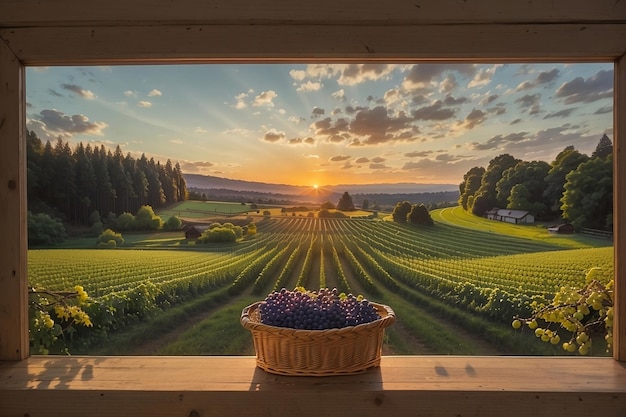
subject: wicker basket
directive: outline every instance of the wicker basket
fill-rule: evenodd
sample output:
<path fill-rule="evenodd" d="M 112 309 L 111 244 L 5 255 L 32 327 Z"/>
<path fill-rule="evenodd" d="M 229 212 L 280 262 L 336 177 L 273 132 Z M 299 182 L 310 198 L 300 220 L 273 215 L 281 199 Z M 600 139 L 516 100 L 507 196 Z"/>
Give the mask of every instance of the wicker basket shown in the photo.
<path fill-rule="evenodd" d="M 347 375 L 360 373 L 380 364 L 384 330 L 394 322 L 396 316 L 390 307 L 380 304 L 372 303 L 376 308 L 381 318 L 369 323 L 337 329 L 319 330 L 301 330 L 272 326 L 261 323 L 258 308 L 261 301 L 242 309 L 241 324 L 251 331 L 255 345 L 257 366 L 270 373 L 284 375 L 315 376 Z"/>

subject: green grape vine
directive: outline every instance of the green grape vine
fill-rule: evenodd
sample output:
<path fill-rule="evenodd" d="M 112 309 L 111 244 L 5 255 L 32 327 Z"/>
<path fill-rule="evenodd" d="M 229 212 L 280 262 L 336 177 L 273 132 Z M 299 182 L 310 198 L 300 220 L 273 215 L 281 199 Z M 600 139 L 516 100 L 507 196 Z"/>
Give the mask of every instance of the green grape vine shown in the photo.
<path fill-rule="evenodd" d="M 561 332 L 567 334 L 567 339 L 563 338 L 562 348 L 567 352 L 588 355 L 592 353 L 593 340 L 603 336 L 606 343 L 607 352 L 612 351 L 613 339 L 613 320 L 614 280 L 610 279 L 605 282 L 598 280 L 600 268 L 592 268 L 586 274 L 584 286 L 580 288 L 572 287 L 561 287 L 550 304 L 530 303 L 534 313 L 528 318 L 514 317 L 512 328 L 519 329 L 526 325 L 529 329 L 534 330 L 535 334 L 540 340 L 556 345 L 561 342 Z"/>
<path fill-rule="evenodd" d="M 48 354 L 53 347 L 59 345 L 63 336 L 74 331 L 74 326 L 93 327 L 90 316 L 82 309 L 91 303 L 88 295 L 82 286 L 76 285 L 73 291 L 51 291 L 33 287 L 29 288 L 29 334 L 30 344 L 33 351 L 40 354 Z M 65 353 L 69 353 L 66 346 L 58 349 Z"/>

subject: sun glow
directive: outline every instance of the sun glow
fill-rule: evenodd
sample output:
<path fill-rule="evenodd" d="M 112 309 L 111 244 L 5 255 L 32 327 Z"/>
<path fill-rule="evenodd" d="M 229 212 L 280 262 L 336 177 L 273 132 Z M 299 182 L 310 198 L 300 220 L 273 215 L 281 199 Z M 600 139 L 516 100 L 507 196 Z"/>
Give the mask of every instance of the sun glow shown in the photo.
<path fill-rule="evenodd" d="M 312 186 L 314 190 L 317 190 L 318 189 L 318 185 L 316 184 L 315 184 Z"/>

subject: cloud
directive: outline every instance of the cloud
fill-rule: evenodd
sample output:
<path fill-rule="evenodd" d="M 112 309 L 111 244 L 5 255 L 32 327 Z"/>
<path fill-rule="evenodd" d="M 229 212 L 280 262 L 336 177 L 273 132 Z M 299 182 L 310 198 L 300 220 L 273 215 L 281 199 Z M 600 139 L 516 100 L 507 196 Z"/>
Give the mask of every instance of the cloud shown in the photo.
<path fill-rule="evenodd" d="M 243 128 L 231 128 L 233 129 L 228 129 L 223 132 L 225 134 L 229 135 L 233 135 L 244 136 L 249 134 L 251 132 L 247 129 Z"/>
<path fill-rule="evenodd" d="M 263 140 L 267 142 L 274 143 L 284 140 L 286 136 L 285 132 L 278 132 L 273 129 L 269 131 L 264 135 Z"/>
<path fill-rule="evenodd" d="M 208 172 L 207 168 L 209 168 L 215 165 L 211 162 L 205 161 L 184 161 L 180 163 L 182 171 L 187 173 Z"/>
<path fill-rule="evenodd" d="M 145 108 L 149 108 L 152 107 L 152 103 L 151 102 L 142 100 L 137 103 L 137 106 Z"/>
<path fill-rule="evenodd" d="M 578 77 L 568 82 L 562 84 L 556 91 L 555 97 L 563 100 L 565 104 L 571 104 L 580 102 L 585 103 L 589 103 L 606 98 L 611 98 L 613 95 L 613 75 L 614 71 L 612 70 L 601 70 L 592 76 L 586 79 L 582 77 Z"/>
<path fill-rule="evenodd" d="M 486 113 L 479 109 L 473 109 L 466 117 L 464 121 L 458 123 L 461 127 L 468 129 L 472 129 L 485 121 L 487 117 Z"/>
<path fill-rule="evenodd" d="M 498 94 L 487 94 L 480 100 L 479 105 L 484 106 L 488 105 L 496 100 L 499 96 Z"/>
<path fill-rule="evenodd" d="M 209 132 L 205 129 L 201 127 L 197 127 L 192 131 L 195 133 L 207 133 Z"/>
<path fill-rule="evenodd" d="M 345 100 L 345 91 L 342 89 L 336 91 L 331 94 L 331 97 L 340 100 Z"/>
<path fill-rule="evenodd" d="M 448 74 L 445 78 L 440 84 L 439 88 L 439 92 L 445 94 L 449 94 L 453 91 L 458 87 L 458 83 L 456 80 L 455 76 L 452 74 Z"/>
<path fill-rule="evenodd" d="M 263 92 L 255 97 L 253 104 L 253 106 L 268 106 L 272 107 L 274 106 L 273 99 L 277 97 L 278 96 L 276 92 L 272 90 L 268 90 L 268 91 Z"/>
<path fill-rule="evenodd" d="M 398 134 L 406 130 L 414 131 L 412 124 L 413 120 L 403 112 L 400 112 L 396 115 L 389 114 L 387 108 L 380 106 L 371 109 L 363 110 L 357 113 L 350 125 L 350 133 L 366 138 L 359 143 L 362 145 L 374 145 L 397 140 L 399 139 Z M 408 141 L 412 138 L 401 138 Z"/>
<path fill-rule="evenodd" d="M 247 105 L 245 101 L 247 99 L 248 95 L 247 93 L 241 93 L 237 95 L 236 94 L 235 98 L 237 102 L 234 107 L 237 109 L 242 109 L 247 107 Z"/>
<path fill-rule="evenodd" d="M 374 163 L 381 163 L 387 160 L 385 159 L 387 158 L 379 157 L 375 157 L 370 160 Z"/>
<path fill-rule="evenodd" d="M 540 72 L 537 76 L 534 82 L 538 85 L 551 83 L 558 78 L 560 72 L 558 68 L 553 68 L 552 70 L 548 71 Z"/>
<path fill-rule="evenodd" d="M 360 164 L 366 163 L 370 162 L 370 159 L 366 157 L 360 157 L 355 160 L 355 163 Z"/>
<path fill-rule="evenodd" d="M 379 170 L 388 169 L 390 168 L 383 163 L 372 163 L 369 165 L 369 169 L 375 170 Z"/>
<path fill-rule="evenodd" d="M 397 68 L 397 65 L 389 64 L 368 63 L 366 64 L 349 64 L 343 66 L 337 81 L 339 85 L 348 85 L 350 86 L 362 83 L 366 81 L 375 81 L 386 77 Z"/>
<path fill-rule="evenodd" d="M 66 90 L 70 91 L 83 98 L 90 100 L 92 100 L 96 98 L 95 94 L 89 90 L 82 89 L 80 86 L 73 84 L 62 84 L 61 87 Z"/>
<path fill-rule="evenodd" d="M 554 68 L 549 71 L 540 72 L 533 80 L 527 80 L 519 84 L 515 89 L 515 91 L 522 91 L 527 90 L 546 84 L 550 84 L 558 78 L 560 72 L 558 68 Z"/>
<path fill-rule="evenodd" d="M 533 107 L 534 106 L 538 106 L 541 96 L 541 94 L 537 93 L 532 95 L 528 94 L 523 96 L 515 100 L 515 103 L 518 103 L 522 109 L 528 109 Z"/>
<path fill-rule="evenodd" d="M 528 80 L 526 80 L 517 85 L 517 86 L 514 91 L 518 92 L 526 90 L 532 89 L 534 86 L 532 82 Z"/>
<path fill-rule="evenodd" d="M 424 164 L 420 161 L 416 162 L 410 161 L 411 162 L 406 162 L 402 167 L 401 169 L 404 170 L 413 170 L 421 168 L 423 165 Z"/>
<path fill-rule="evenodd" d="M 563 117 L 568 117 L 578 108 L 568 108 L 559 111 L 547 114 L 544 118 L 545 119 Z"/>
<path fill-rule="evenodd" d="M 334 162 L 339 162 L 348 160 L 352 157 L 350 156 L 339 155 L 329 158 L 329 161 Z"/>
<path fill-rule="evenodd" d="M 419 120 L 445 120 L 453 118 L 455 116 L 456 110 L 448 108 L 444 108 L 444 104 L 441 100 L 437 100 L 432 104 L 412 111 L 412 115 L 414 119 Z"/>
<path fill-rule="evenodd" d="M 184 143 L 182 140 L 178 139 L 172 139 L 168 141 L 170 142 L 168 143 L 177 144 L 175 145 L 180 145 Z"/>
<path fill-rule="evenodd" d="M 353 114 L 359 111 L 366 110 L 368 110 L 368 107 L 362 106 L 352 107 L 354 106 L 349 105 L 347 107 L 346 105 L 345 112 L 348 114 Z"/>
<path fill-rule="evenodd" d="M 302 70 L 294 70 L 296 69 L 289 71 L 289 74 L 293 79 L 297 81 L 301 81 L 305 79 L 307 74 L 306 75 L 306 71 Z"/>
<path fill-rule="evenodd" d="M 128 97 L 136 97 L 137 95 L 136 91 L 128 90 L 123 93 L 123 94 Z"/>
<path fill-rule="evenodd" d="M 311 117 L 313 118 L 317 118 L 322 116 L 325 114 L 325 110 L 321 108 L 317 107 L 314 107 L 312 111 Z"/>
<path fill-rule="evenodd" d="M 613 111 L 613 106 L 611 105 L 607 106 L 605 106 L 600 108 L 593 113 L 595 114 L 602 114 L 609 113 Z"/>
<path fill-rule="evenodd" d="M 435 156 L 435 160 L 442 162 L 455 162 L 460 160 L 463 158 L 448 153 L 445 153 Z"/>
<path fill-rule="evenodd" d="M 528 132 L 517 132 L 515 133 L 511 133 L 507 135 L 498 135 L 494 136 L 483 143 L 474 142 L 470 144 L 470 149 L 475 150 L 494 150 L 501 149 L 507 145 L 511 143 L 524 141 L 528 136 Z"/>
<path fill-rule="evenodd" d="M 462 97 L 457 99 L 450 95 L 448 95 L 444 98 L 443 103 L 444 105 L 449 106 L 461 105 L 469 100 L 467 97 Z"/>
<path fill-rule="evenodd" d="M 445 73 L 455 72 L 463 76 L 471 78 L 475 76 L 477 67 L 475 64 L 416 64 L 411 67 L 403 81 L 402 86 L 410 90 L 426 88 L 431 86 L 435 80 L 442 76 Z M 453 82 L 450 79 L 448 83 Z M 456 79 L 453 80 L 456 84 Z"/>
<path fill-rule="evenodd" d="M 306 81 L 308 82 L 302 84 L 298 87 L 296 91 L 301 92 L 306 92 L 317 91 L 321 89 L 322 85 L 320 82 L 316 82 Z"/>
<path fill-rule="evenodd" d="M 432 154 L 433 151 L 412 151 L 414 152 L 405 153 L 404 156 L 409 158 L 422 157 L 426 157 Z"/>
<path fill-rule="evenodd" d="M 339 118 L 333 122 L 331 118 L 327 117 L 314 123 L 312 126 L 316 133 L 316 135 L 330 137 L 341 137 L 342 142 L 345 138 L 341 136 L 349 132 L 349 122 L 344 118 Z"/>
<path fill-rule="evenodd" d="M 488 68 L 483 68 L 479 70 L 479 71 L 469 83 L 468 88 L 480 87 L 489 84 L 491 80 L 495 74 L 496 69 L 502 65 L 497 64 L 492 66 Z"/>
<path fill-rule="evenodd" d="M 396 88 L 394 88 L 385 92 L 384 96 L 383 98 L 385 103 L 389 106 L 390 106 L 402 100 L 404 100 L 404 96 L 400 90 Z"/>
<path fill-rule="evenodd" d="M 148 94 L 149 97 L 160 96 L 162 96 L 162 92 L 156 89 L 152 89 Z"/>
<path fill-rule="evenodd" d="M 307 137 L 305 138 L 293 138 L 288 140 L 286 144 L 293 145 L 301 145 L 299 144 L 314 145 L 315 143 L 315 139 L 311 137 Z"/>
<path fill-rule="evenodd" d="M 306 119 L 301 117 L 291 116 L 288 119 L 290 123 L 298 124 L 301 122 L 305 121 Z"/>
<path fill-rule="evenodd" d="M 501 115 L 507 112 L 507 109 L 504 103 L 499 103 L 494 106 L 489 108 L 487 108 L 487 112 L 493 114 L 497 116 Z"/>
<path fill-rule="evenodd" d="M 76 134 L 81 134 L 103 136 L 103 131 L 108 125 L 103 122 L 90 122 L 88 117 L 82 114 L 70 116 L 54 109 L 46 109 L 34 116 L 33 125 L 38 127 L 40 131 L 44 133 L 46 137 L 54 137 L 61 136 L 69 138 Z"/>
<path fill-rule="evenodd" d="M 408 161 L 400 168 L 405 171 L 416 171 L 423 174 L 420 178 L 434 180 L 441 180 L 441 178 L 450 178 L 456 176 L 462 176 L 470 168 L 477 165 L 475 160 L 463 157 L 446 154 L 438 155 L 435 159 L 426 158 L 416 161 Z"/>
<path fill-rule="evenodd" d="M 55 90 L 50 88 L 50 89 L 47 90 L 49 94 L 55 97 L 64 97 L 63 95 L 59 93 Z"/>

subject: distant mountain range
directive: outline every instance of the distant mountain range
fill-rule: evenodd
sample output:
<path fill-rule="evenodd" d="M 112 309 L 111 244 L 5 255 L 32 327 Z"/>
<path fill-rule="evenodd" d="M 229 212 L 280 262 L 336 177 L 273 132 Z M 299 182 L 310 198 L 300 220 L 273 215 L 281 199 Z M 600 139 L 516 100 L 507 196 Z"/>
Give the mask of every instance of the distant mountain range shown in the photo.
<path fill-rule="evenodd" d="M 297 201 L 307 202 L 336 201 L 345 191 L 353 196 L 358 195 L 362 197 L 370 195 L 410 195 L 442 193 L 447 197 L 458 192 L 459 188 L 458 184 L 428 184 L 406 183 L 371 184 L 355 184 L 321 185 L 316 189 L 311 186 L 298 186 L 249 181 L 237 180 L 213 176 L 194 174 L 183 174 L 188 190 L 207 194 L 211 196 L 251 198 L 272 198 L 272 199 L 292 202 Z"/>
<path fill-rule="evenodd" d="M 291 195 L 310 195 L 314 190 L 312 186 L 296 186 L 284 184 L 278 184 L 248 181 L 236 180 L 213 176 L 194 174 L 183 174 L 188 188 L 208 189 L 220 189 L 238 191 L 250 191 L 263 193 L 267 193 Z M 458 191 L 460 185 L 456 184 L 428 184 L 406 183 L 390 183 L 388 184 L 355 184 L 321 185 L 317 188 L 319 192 L 341 193 L 347 192 L 351 194 L 406 194 L 451 191 Z"/>

